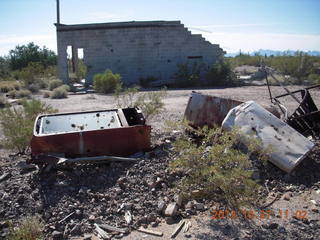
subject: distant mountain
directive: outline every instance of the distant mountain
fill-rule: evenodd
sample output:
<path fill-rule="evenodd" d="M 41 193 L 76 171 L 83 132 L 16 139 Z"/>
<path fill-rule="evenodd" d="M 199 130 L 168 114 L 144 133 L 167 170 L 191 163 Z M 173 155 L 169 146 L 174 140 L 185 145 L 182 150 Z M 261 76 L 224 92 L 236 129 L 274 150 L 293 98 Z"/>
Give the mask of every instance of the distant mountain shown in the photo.
<path fill-rule="evenodd" d="M 254 55 L 258 54 L 264 56 L 264 55 L 268 56 L 275 55 L 273 56 L 286 55 L 294 55 L 297 51 L 292 50 L 280 51 L 274 50 L 262 49 L 257 50 L 259 51 L 249 52 L 250 55 Z M 303 51 L 303 52 L 313 56 L 320 56 L 320 51 Z M 240 52 L 236 52 L 238 53 L 228 53 L 224 56 L 230 57 L 233 57 L 239 55 Z M 244 52 L 243 52 L 245 54 L 249 54 Z"/>

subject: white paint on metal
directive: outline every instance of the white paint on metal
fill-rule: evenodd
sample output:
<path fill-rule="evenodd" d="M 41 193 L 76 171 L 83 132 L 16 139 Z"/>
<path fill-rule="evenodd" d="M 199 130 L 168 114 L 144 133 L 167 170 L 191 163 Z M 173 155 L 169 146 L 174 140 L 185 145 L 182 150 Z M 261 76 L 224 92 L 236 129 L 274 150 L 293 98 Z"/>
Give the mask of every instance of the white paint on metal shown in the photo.
<path fill-rule="evenodd" d="M 304 159 L 307 154 L 314 146 L 314 144 L 287 124 L 279 119 L 259 105 L 252 101 L 248 101 L 232 109 L 225 118 L 222 124 L 222 128 L 229 131 L 236 126 L 245 137 L 241 139 L 245 142 L 249 139 L 245 136 L 251 135 L 260 140 L 261 140 L 261 148 L 264 149 L 271 148 L 270 161 L 281 169 L 289 173 Z"/>
<path fill-rule="evenodd" d="M 117 128 L 122 127 L 116 110 L 110 111 L 101 111 L 85 113 L 76 113 L 56 115 L 50 115 L 41 117 L 40 131 L 39 135 L 43 135 L 63 133 L 77 132 L 86 131 L 99 130 L 104 129 Z"/>

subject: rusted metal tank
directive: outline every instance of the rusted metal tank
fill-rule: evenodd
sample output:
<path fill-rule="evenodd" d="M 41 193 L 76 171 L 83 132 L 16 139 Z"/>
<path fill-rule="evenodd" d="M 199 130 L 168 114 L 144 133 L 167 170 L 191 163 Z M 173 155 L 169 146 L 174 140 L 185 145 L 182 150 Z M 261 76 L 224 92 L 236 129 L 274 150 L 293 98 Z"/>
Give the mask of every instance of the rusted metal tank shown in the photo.
<path fill-rule="evenodd" d="M 202 127 L 206 125 L 210 127 L 214 127 L 215 125 L 220 126 L 222 122 L 230 110 L 235 107 L 241 104 L 242 102 L 234 100 L 223 98 L 208 95 L 204 95 L 200 93 L 193 92 L 190 97 L 184 114 L 185 118 L 191 126 L 196 127 Z"/>
<path fill-rule="evenodd" d="M 145 124 L 145 119 L 141 111 L 136 108 L 128 108 L 124 109 L 117 109 L 101 111 L 80 112 L 56 114 L 44 115 L 39 115 L 36 119 L 31 143 L 32 161 L 36 162 L 41 160 L 41 156 L 50 155 L 61 155 L 72 158 L 77 157 L 85 157 L 106 155 L 117 156 L 127 156 L 140 151 L 144 151 L 150 149 L 150 139 L 151 127 Z"/>

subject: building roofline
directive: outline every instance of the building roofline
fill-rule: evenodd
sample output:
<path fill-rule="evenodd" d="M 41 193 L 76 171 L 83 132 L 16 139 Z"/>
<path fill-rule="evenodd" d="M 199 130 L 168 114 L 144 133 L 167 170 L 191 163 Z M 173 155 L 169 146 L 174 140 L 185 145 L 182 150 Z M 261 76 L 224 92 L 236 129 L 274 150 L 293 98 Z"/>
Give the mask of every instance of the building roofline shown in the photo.
<path fill-rule="evenodd" d="M 182 25 L 180 21 L 131 21 L 129 22 L 117 22 L 103 23 L 81 24 L 73 24 L 69 25 L 63 24 L 55 24 L 57 31 L 67 31 L 86 30 L 107 29 L 131 28 L 135 28 L 154 27 L 181 27 L 181 24 Z"/>

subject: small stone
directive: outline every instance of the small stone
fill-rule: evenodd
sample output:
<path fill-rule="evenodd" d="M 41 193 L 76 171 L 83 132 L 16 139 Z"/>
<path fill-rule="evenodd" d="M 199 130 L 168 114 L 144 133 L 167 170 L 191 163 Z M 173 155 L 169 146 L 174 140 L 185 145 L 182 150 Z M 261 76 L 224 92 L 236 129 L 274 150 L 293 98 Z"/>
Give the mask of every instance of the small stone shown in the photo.
<path fill-rule="evenodd" d="M 162 200 L 161 199 L 158 203 L 157 208 L 159 213 L 163 213 L 164 209 L 165 211 L 166 206 L 165 202 Z"/>
<path fill-rule="evenodd" d="M 193 205 L 194 204 L 190 201 L 189 200 L 185 206 L 185 209 L 188 210 L 192 209 Z"/>
<path fill-rule="evenodd" d="M 270 229 L 276 229 L 278 226 L 278 224 L 276 223 L 272 223 L 267 227 Z"/>
<path fill-rule="evenodd" d="M 52 238 L 55 239 L 62 239 L 63 235 L 62 233 L 58 231 L 54 231 L 52 234 Z"/>
<path fill-rule="evenodd" d="M 205 208 L 203 203 L 197 203 L 194 205 L 196 210 L 200 210 L 198 211 L 204 210 L 204 208 Z"/>
<path fill-rule="evenodd" d="M 158 222 L 152 222 L 150 223 L 151 227 L 157 227 L 158 226 Z"/>
<path fill-rule="evenodd" d="M 77 216 L 81 216 L 81 210 L 77 209 L 75 212 L 75 213 Z"/>
<path fill-rule="evenodd" d="M 171 217 L 166 217 L 165 220 L 167 224 L 172 225 L 170 224 L 175 224 L 177 221 L 175 218 Z"/>
<path fill-rule="evenodd" d="M 283 199 L 287 201 L 289 201 L 292 195 L 289 191 L 287 194 L 286 192 L 283 196 Z"/>
<path fill-rule="evenodd" d="M 180 207 L 182 204 L 182 199 L 183 201 L 182 196 L 181 194 L 175 194 L 174 196 L 174 200 Z"/>
<path fill-rule="evenodd" d="M 310 210 L 316 213 L 319 213 L 319 209 L 315 207 Z"/>
<path fill-rule="evenodd" d="M 90 215 L 89 217 L 89 221 L 92 222 L 96 219 L 94 215 Z"/>
<path fill-rule="evenodd" d="M 165 212 L 165 216 L 167 216 L 171 217 L 176 215 L 178 210 L 178 206 L 177 203 L 173 202 L 171 203 L 166 207 Z"/>

